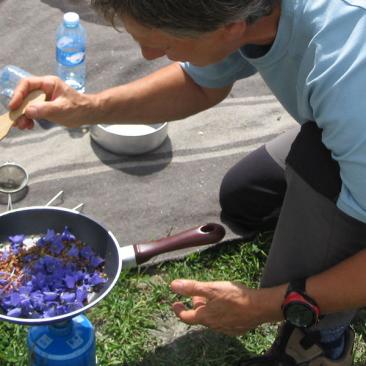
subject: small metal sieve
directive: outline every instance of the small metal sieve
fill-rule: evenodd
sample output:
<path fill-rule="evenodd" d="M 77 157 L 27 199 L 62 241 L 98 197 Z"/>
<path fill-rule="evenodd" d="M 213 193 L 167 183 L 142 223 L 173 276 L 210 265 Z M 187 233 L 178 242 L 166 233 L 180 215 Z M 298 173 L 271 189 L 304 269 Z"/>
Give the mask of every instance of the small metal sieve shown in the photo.
<path fill-rule="evenodd" d="M 12 204 L 22 199 L 26 194 L 28 190 L 27 184 L 29 179 L 28 174 L 24 168 L 20 165 L 16 163 L 12 162 L 7 162 L 0 166 L 0 202 L 7 205 L 8 211 L 13 209 Z"/>

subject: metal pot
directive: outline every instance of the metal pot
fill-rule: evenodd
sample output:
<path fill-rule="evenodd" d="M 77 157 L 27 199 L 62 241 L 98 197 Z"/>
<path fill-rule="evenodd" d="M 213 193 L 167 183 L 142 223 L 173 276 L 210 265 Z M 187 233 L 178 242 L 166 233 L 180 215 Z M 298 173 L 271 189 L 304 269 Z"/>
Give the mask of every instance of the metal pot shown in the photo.
<path fill-rule="evenodd" d="M 122 269 L 139 265 L 160 254 L 181 249 L 212 244 L 220 241 L 225 236 L 225 229 L 221 225 L 212 223 L 197 227 L 163 239 L 140 244 L 129 245 L 121 247 L 112 233 L 106 229 L 102 225 L 78 211 L 63 208 L 53 207 L 36 206 L 9 211 L 0 215 L 0 242 L 6 241 L 9 236 L 17 234 L 31 235 L 44 233 L 49 229 L 53 229 L 57 232 L 62 232 L 65 226 L 79 239 L 91 247 L 97 255 L 105 259 L 105 272 L 109 279 L 96 294 L 93 300 L 81 309 L 62 315 L 50 318 L 36 319 L 15 318 L 0 313 L 0 319 L 20 324 L 31 325 L 49 324 L 62 321 L 76 316 L 94 306 L 108 294 L 116 283 Z"/>
<path fill-rule="evenodd" d="M 144 125 L 139 124 L 129 125 L 101 125 L 103 124 L 93 125 L 90 129 L 91 138 L 98 144 L 107 150 L 117 154 L 136 155 L 147 153 L 155 149 L 161 145 L 167 137 L 168 123 Z"/>

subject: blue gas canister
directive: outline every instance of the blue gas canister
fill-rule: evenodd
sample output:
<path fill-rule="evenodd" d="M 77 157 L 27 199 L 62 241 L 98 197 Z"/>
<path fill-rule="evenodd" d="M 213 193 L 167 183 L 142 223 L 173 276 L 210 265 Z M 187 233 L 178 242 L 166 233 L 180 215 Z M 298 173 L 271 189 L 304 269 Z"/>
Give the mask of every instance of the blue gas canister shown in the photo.
<path fill-rule="evenodd" d="M 95 335 L 94 328 L 85 315 L 79 315 L 65 322 L 42 326 L 34 326 L 29 329 L 27 343 L 28 343 L 29 361 L 29 366 L 96 366 L 96 350 Z"/>

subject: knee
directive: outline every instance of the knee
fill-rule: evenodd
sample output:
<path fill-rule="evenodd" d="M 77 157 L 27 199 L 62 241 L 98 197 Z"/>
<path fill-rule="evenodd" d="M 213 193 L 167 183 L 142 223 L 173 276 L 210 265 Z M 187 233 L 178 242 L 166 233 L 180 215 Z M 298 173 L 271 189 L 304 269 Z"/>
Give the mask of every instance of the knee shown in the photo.
<path fill-rule="evenodd" d="M 219 200 L 222 211 L 228 214 L 232 213 L 238 210 L 237 207 L 242 205 L 246 195 L 244 191 L 243 183 L 239 189 L 235 184 L 235 178 L 230 170 L 228 171 L 224 177 L 221 183 L 219 193 Z M 238 202 L 240 198 L 240 203 Z"/>
<path fill-rule="evenodd" d="M 219 193 L 219 200 L 223 217 L 228 220 L 243 225 L 248 228 L 259 229 L 273 229 L 277 221 L 279 212 L 285 192 L 286 186 L 283 171 L 268 155 L 263 147 L 249 155 L 227 172 L 222 181 Z"/>
<path fill-rule="evenodd" d="M 251 216 L 251 212 L 253 212 L 253 202 L 251 202 L 250 184 L 246 181 L 244 171 L 241 177 L 241 182 L 239 186 L 238 181 L 235 173 L 231 169 L 224 177 L 221 183 L 220 187 L 219 196 L 219 200 L 222 212 L 225 216 L 230 217 L 237 220 L 242 218 L 247 215 Z"/>

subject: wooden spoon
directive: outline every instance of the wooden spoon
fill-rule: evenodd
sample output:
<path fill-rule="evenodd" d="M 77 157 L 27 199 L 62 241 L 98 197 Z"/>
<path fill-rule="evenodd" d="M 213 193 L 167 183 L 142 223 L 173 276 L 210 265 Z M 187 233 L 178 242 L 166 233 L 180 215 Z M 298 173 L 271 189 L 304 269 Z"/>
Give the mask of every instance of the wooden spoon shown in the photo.
<path fill-rule="evenodd" d="M 19 108 L 13 111 L 8 112 L 0 116 L 0 141 L 5 137 L 6 137 L 17 118 L 18 118 L 25 113 L 25 109 L 31 104 L 35 102 L 44 102 L 46 97 L 45 93 L 39 90 L 35 90 L 30 93 L 25 99 Z"/>

